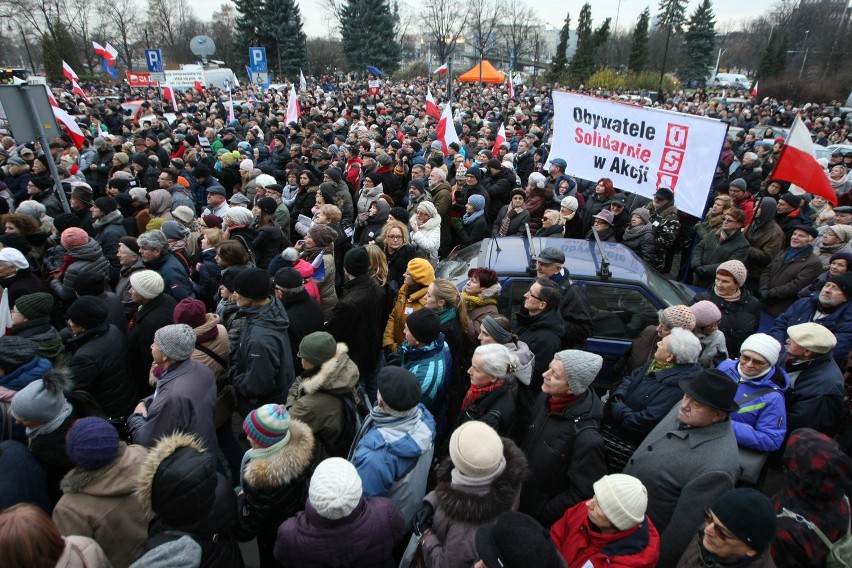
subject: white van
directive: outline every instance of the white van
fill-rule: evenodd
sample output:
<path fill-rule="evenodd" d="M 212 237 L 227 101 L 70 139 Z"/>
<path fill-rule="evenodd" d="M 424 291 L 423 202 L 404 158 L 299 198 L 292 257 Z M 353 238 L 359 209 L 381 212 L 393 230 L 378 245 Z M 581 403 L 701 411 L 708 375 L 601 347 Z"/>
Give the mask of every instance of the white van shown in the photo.
<path fill-rule="evenodd" d="M 752 84 L 745 74 L 718 73 L 705 83 L 707 87 L 724 88 L 747 88 Z"/>

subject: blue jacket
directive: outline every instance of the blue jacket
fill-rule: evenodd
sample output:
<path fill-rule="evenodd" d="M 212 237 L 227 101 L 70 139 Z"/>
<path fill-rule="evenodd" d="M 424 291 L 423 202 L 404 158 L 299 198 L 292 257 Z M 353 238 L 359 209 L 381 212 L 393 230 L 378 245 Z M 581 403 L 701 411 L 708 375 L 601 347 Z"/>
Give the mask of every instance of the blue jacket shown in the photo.
<path fill-rule="evenodd" d="M 779 449 L 785 438 L 787 427 L 787 416 L 785 405 L 784 393 L 790 385 L 786 372 L 778 366 L 773 367 L 766 375 L 751 381 L 741 381 L 737 370 L 738 360 L 730 359 L 721 363 L 718 368 L 739 384 L 734 401 L 738 401 L 754 393 L 772 387 L 773 391 L 762 395 L 745 403 L 737 413 L 731 413 L 731 422 L 738 445 L 750 449 L 767 452 Z"/>
<path fill-rule="evenodd" d="M 190 279 L 187 267 L 171 252 L 166 252 L 159 258 L 153 261 L 143 261 L 144 266 L 149 269 L 156 271 L 164 279 L 164 293 L 168 294 L 178 301 L 188 297 L 195 298 L 195 289 L 194 284 Z"/>
<path fill-rule="evenodd" d="M 52 364 L 50 360 L 44 358 L 36 357 L 22 365 L 10 373 L 0 377 L 0 386 L 15 391 L 19 391 L 34 381 L 42 378 L 42 376 L 52 369 Z"/>
<path fill-rule="evenodd" d="M 416 376 L 420 384 L 423 395 L 421 401 L 430 412 L 435 412 L 440 402 L 441 395 L 446 392 L 448 380 L 452 367 L 452 355 L 444 339 L 443 333 L 439 333 L 438 338 L 427 346 L 418 348 L 411 348 L 407 341 L 401 345 L 399 351 L 401 362 L 401 367 L 410 371 Z"/>
<path fill-rule="evenodd" d="M 847 357 L 852 347 L 852 302 L 847 302 L 830 314 L 814 321 L 830 330 L 836 337 L 837 343 L 833 351 L 833 357 L 840 367 L 845 368 Z M 791 326 L 812 321 L 818 302 L 818 294 L 812 294 L 793 303 L 786 311 L 776 318 L 769 334 L 779 341 L 783 347 L 787 338 L 787 329 Z"/>

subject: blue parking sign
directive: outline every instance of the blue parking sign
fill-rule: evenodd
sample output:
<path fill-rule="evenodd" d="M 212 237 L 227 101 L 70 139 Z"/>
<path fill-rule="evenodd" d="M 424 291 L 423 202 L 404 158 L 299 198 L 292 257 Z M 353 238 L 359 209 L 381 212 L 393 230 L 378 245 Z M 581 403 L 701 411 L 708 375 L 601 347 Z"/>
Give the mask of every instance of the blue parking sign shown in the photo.
<path fill-rule="evenodd" d="M 164 73 L 162 54 L 160 49 L 145 49 L 145 57 L 149 73 Z"/>
<path fill-rule="evenodd" d="M 249 58 L 251 70 L 252 72 L 265 73 L 268 71 L 267 64 L 266 52 L 264 47 L 249 47 Z"/>

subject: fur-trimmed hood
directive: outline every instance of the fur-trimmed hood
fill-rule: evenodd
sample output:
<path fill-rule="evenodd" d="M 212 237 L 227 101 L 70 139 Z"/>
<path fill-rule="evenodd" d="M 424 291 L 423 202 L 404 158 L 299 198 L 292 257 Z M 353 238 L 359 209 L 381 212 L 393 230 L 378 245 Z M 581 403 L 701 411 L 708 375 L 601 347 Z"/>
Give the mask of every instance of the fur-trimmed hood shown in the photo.
<path fill-rule="evenodd" d="M 273 489 L 288 485 L 301 476 L 310 466 L 313 459 L 315 444 L 314 436 L 310 428 L 304 423 L 296 419 L 291 419 L 289 428 L 290 438 L 286 444 L 277 447 L 282 442 L 264 450 L 260 456 L 253 456 L 246 466 L 244 477 L 247 483 L 256 489 Z"/>
<path fill-rule="evenodd" d="M 318 372 L 302 380 L 299 386 L 301 393 L 307 395 L 322 391 L 340 396 L 350 393 L 357 384 L 360 376 L 357 366 L 348 355 L 348 346 L 344 343 L 338 343 L 335 355 L 330 359 L 322 364 Z"/>
<path fill-rule="evenodd" d="M 451 472 L 454 467 L 450 458 L 446 458 L 437 468 L 436 475 L 438 482 L 434 494 L 436 504 L 451 521 L 480 525 L 490 522 L 503 513 L 512 510 L 517 501 L 523 482 L 528 474 L 527 462 L 523 453 L 515 443 L 507 438 L 502 438 L 506 465 L 505 470 L 495 479 L 486 494 L 479 494 L 452 485 Z"/>
<path fill-rule="evenodd" d="M 498 299 L 501 293 L 502 289 L 499 282 L 481 291 L 479 297 L 482 299 L 489 299 L 491 298 Z"/>
<path fill-rule="evenodd" d="M 198 437 L 180 432 L 162 437 L 155 447 L 150 450 L 138 474 L 136 486 L 137 496 L 144 511 L 149 514 L 154 513 L 161 514 L 155 508 L 153 487 L 155 482 L 165 481 L 175 485 L 171 479 L 159 479 L 166 476 L 161 467 L 165 461 L 173 456 L 181 449 L 188 448 L 194 451 L 195 456 L 202 455 L 205 461 L 212 464 L 213 482 L 204 484 L 211 504 L 214 498 L 216 482 L 215 462 L 206 455 L 206 451 L 202 442 Z M 209 481 L 209 471 L 205 471 L 205 467 L 197 467 L 193 470 L 187 470 L 188 475 L 183 475 L 181 479 L 187 479 L 191 476 L 196 476 L 200 480 Z M 158 495 L 158 500 L 163 499 L 163 495 Z M 201 486 L 195 485 L 198 490 L 202 490 Z M 158 494 L 162 488 L 158 486 Z"/>
<path fill-rule="evenodd" d="M 137 445 L 129 446 L 122 442 L 119 447 L 118 457 L 111 463 L 97 469 L 84 469 L 76 467 L 67 473 L 60 483 L 63 494 L 72 494 L 79 493 L 94 496 L 112 497 L 133 494 L 136 490 L 137 475 L 148 453 L 145 447 Z"/>

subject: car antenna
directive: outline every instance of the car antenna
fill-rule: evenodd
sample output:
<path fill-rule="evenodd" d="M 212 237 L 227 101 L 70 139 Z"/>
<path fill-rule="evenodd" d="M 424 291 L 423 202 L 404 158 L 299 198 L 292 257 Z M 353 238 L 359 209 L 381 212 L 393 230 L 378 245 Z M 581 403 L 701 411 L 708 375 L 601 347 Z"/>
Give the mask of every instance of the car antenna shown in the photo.
<path fill-rule="evenodd" d="M 502 251 L 500 247 L 496 236 L 490 240 L 488 251 L 488 265 L 487 263 L 488 268 L 493 268 L 492 260 L 493 252 L 495 246 L 498 254 Z"/>
<path fill-rule="evenodd" d="M 601 258 L 600 265 L 598 272 L 599 277 L 603 280 L 606 280 L 612 276 L 609 266 L 609 260 L 607 255 L 603 248 L 598 232 L 593 229 L 591 232 L 594 236 L 597 248 Z"/>
<path fill-rule="evenodd" d="M 528 241 L 530 257 L 529 258 L 529 263 L 527 268 L 527 272 L 531 274 L 535 274 L 537 272 L 536 267 L 536 260 L 535 260 L 537 256 L 531 234 L 530 229 L 529 222 L 524 224 Z"/>

